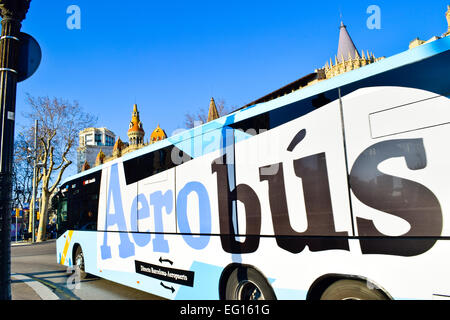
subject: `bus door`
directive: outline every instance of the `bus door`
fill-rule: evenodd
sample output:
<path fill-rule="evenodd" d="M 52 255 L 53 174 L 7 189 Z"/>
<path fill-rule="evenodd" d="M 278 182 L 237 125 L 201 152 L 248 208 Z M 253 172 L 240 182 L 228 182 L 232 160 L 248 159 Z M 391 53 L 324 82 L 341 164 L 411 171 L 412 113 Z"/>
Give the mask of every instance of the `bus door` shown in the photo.
<path fill-rule="evenodd" d="M 167 259 L 173 261 L 174 257 L 173 258 L 170 246 L 170 235 L 176 234 L 176 220 L 174 190 L 175 190 L 175 169 L 160 170 L 164 165 L 165 157 L 170 157 L 170 154 L 165 154 L 163 150 L 159 150 L 154 153 L 153 164 L 155 174 L 141 180 L 137 182 L 137 196 L 131 208 L 136 217 L 137 222 L 134 237 L 136 244 L 136 259 L 144 262 L 160 265 L 159 260 Z"/>
<path fill-rule="evenodd" d="M 137 182 L 130 180 L 130 172 L 125 171 L 121 161 L 104 167 L 101 174 L 100 192 L 98 206 L 97 247 L 99 254 L 97 254 L 97 261 L 99 269 L 104 270 L 112 270 L 119 271 L 134 272 L 135 268 L 134 264 L 135 250 L 134 240 L 132 235 L 132 231 L 137 230 L 136 225 L 136 216 L 133 212 L 132 208 L 137 196 Z"/>

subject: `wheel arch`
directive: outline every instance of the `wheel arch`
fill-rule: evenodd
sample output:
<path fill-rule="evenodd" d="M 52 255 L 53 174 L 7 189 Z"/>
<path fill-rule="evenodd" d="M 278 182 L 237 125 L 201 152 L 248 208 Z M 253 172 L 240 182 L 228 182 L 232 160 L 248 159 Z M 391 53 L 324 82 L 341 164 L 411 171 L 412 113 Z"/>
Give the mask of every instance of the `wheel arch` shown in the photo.
<path fill-rule="evenodd" d="M 219 284 L 218 288 L 219 292 L 219 299 L 221 300 L 225 300 L 225 290 L 227 283 L 228 280 L 234 270 L 241 267 L 245 268 L 249 268 L 254 270 L 259 273 L 262 277 L 264 277 L 267 282 L 267 283 L 271 288 L 274 293 L 275 295 L 275 293 L 268 279 L 263 272 L 253 265 L 236 263 L 232 263 L 227 266 L 223 270 L 219 280 Z"/>
<path fill-rule="evenodd" d="M 77 242 L 75 242 L 72 247 L 72 266 L 74 266 L 75 262 L 76 252 L 78 248 L 82 248 L 80 244 Z"/>
<path fill-rule="evenodd" d="M 374 281 L 365 277 L 357 275 L 341 274 L 325 274 L 314 281 L 310 287 L 307 294 L 306 300 L 320 300 L 320 298 L 326 289 L 334 283 L 340 280 L 355 280 L 368 283 L 367 285 L 379 291 L 389 300 L 393 300 L 392 296 L 381 286 Z"/>

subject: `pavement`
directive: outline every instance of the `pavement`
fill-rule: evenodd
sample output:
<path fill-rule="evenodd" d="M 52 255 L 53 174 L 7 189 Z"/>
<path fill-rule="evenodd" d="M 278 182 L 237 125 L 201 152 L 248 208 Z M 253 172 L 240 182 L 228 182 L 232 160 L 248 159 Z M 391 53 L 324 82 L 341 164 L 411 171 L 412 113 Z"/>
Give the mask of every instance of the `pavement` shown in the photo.
<path fill-rule="evenodd" d="M 67 267 L 56 263 L 56 239 L 51 239 L 44 242 L 34 243 L 21 241 L 16 243 L 14 240 L 11 244 L 11 288 L 12 300 L 126 300 L 161 300 L 162 298 L 140 290 L 129 287 L 104 279 L 96 277 L 92 277 L 87 279 L 79 279 L 80 286 L 77 286 L 76 277 Z"/>
<path fill-rule="evenodd" d="M 21 279 L 16 277 L 15 275 L 11 275 L 11 288 L 12 300 L 43 300 L 42 298 L 30 284 L 30 282 L 25 279 Z"/>

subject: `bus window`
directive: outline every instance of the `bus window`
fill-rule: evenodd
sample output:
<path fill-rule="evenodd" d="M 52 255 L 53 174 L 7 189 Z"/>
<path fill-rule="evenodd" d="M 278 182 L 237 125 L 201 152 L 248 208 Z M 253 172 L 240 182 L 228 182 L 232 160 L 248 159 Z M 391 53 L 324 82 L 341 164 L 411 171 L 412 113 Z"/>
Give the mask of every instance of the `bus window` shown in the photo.
<path fill-rule="evenodd" d="M 252 129 L 258 134 L 265 131 L 273 129 L 293 120 L 305 115 L 335 100 L 339 99 L 338 89 L 333 89 L 326 92 L 288 104 L 243 120 L 230 125 L 232 128 L 241 130 L 245 132 L 249 132 L 248 130 Z"/>
<path fill-rule="evenodd" d="M 67 199 L 61 199 L 61 197 L 57 207 L 57 230 L 58 236 L 64 233 L 67 229 L 68 220 L 67 209 Z"/>
<path fill-rule="evenodd" d="M 183 151 L 172 145 L 128 160 L 123 162 L 126 182 L 127 185 L 131 184 L 177 166 L 178 164 L 173 162 L 171 157 L 172 153 L 177 153 L 185 160 L 184 162 L 191 160 L 192 158 Z"/>
<path fill-rule="evenodd" d="M 79 222 L 77 224 L 77 229 L 80 230 L 97 231 L 98 202 L 98 194 L 91 194 L 85 197 L 84 201 L 81 201 L 81 211 L 80 209 L 81 214 L 79 218 Z"/>
<path fill-rule="evenodd" d="M 62 193 L 58 201 L 58 234 L 60 235 L 67 230 L 79 230 L 96 231 L 97 227 L 98 205 L 101 174 L 101 170 L 91 174 L 68 182 L 62 186 Z"/>

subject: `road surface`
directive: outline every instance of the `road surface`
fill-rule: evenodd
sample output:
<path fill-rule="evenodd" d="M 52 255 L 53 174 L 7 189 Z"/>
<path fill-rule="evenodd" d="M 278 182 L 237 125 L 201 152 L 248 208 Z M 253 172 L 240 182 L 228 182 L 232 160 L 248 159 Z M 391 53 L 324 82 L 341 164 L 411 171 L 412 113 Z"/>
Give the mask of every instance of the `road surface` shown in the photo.
<path fill-rule="evenodd" d="M 106 280 L 98 278 L 89 278 L 81 281 L 78 288 L 75 285 L 74 278 L 67 271 L 67 267 L 60 265 L 56 263 L 56 240 L 50 240 L 46 242 L 33 244 L 18 244 L 12 243 L 11 252 L 11 260 L 12 296 L 13 300 L 160 300 L 160 297 L 143 292 Z"/>

